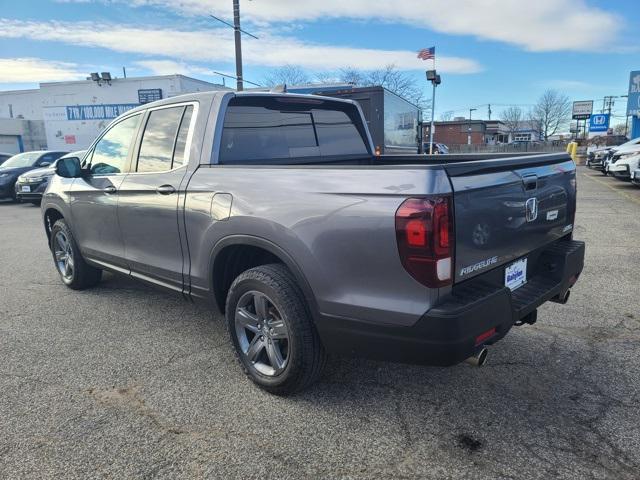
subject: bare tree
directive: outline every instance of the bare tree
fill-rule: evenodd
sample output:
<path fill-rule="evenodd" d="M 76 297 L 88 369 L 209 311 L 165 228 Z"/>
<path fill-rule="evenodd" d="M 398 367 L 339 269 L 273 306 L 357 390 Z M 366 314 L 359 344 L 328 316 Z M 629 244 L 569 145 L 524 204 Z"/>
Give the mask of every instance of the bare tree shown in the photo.
<path fill-rule="evenodd" d="M 339 78 L 335 72 L 318 72 L 314 74 L 313 82 L 325 84 L 330 83 L 336 83 L 340 82 Z"/>
<path fill-rule="evenodd" d="M 417 105 L 425 114 L 430 111 L 430 104 L 424 96 L 424 86 L 409 75 L 399 70 L 394 64 L 390 64 L 381 69 L 364 71 L 351 67 L 346 67 L 335 73 L 319 73 L 311 76 L 301 67 L 294 65 L 285 65 L 270 72 L 264 79 L 264 85 L 271 86 L 284 84 L 289 85 L 296 85 L 308 83 L 312 81 L 323 83 L 343 82 L 358 86 L 367 86 L 380 85 Z"/>
<path fill-rule="evenodd" d="M 455 111 L 445 111 L 440 114 L 440 121 L 450 121 L 453 119 Z"/>
<path fill-rule="evenodd" d="M 519 107 L 515 106 L 510 106 L 501 113 L 501 119 L 505 125 L 509 134 L 511 141 L 514 135 L 522 126 L 524 119 L 524 114 L 523 110 Z"/>
<path fill-rule="evenodd" d="M 362 71 L 352 67 L 341 68 L 338 73 L 338 77 L 339 81 L 350 84 L 360 86 L 367 84 L 365 77 Z"/>
<path fill-rule="evenodd" d="M 616 135 L 626 135 L 627 131 L 627 125 L 624 123 L 619 123 L 613 126 L 613 134 Z"/>
<path fill-rule="evenodd" d="M 567 96 L 555 90 L 546 90 L 531 111 L 531 119 L 538 125 L 541 136 L 546 140 L 553 135 L 566 126 L 570 118 L 571 108 L 571 102 Z"/>
<path fill-rule="evenodd" d="M 396 94 L 407 99 L 421 108 L 424 114 L 428 109 L 430 112 L 430 105 L 424 95 L 424 86 L 422 86 L 412 77 L 404 72 L 399 70 L 394 64 L 390 64 L 381 69 L 367 71 L 363 71 L 350 67 L 339 70 L 339 80 L 347 83 L 351 83 L 357 86 L 368 86 L 379 85 L 384 87 Z"/>
<path fill-rule="evenodd" d="M 287 64 L 272 70 L 264 79 L 264 84 L 268 86 L 283 85 L 281 84 L 292 85 L 297 85 L 309 83 L 310 78 L 304 69 L 296 65 Z"/>

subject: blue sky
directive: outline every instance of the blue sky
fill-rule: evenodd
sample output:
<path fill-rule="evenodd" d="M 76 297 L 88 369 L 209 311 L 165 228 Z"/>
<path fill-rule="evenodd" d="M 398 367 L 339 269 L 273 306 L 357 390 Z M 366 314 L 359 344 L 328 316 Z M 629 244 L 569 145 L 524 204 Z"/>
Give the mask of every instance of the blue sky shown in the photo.
<path fill-rule="evenodd" d="M 640 70 L 640 9 L 636 0 L 591 1 L 583 0 L 406 0 L 399 2 L 372 0 L 241 0 L 243 27 L 261 38 L 256 41 L 245 36 L 243 46 L 245 78 L 260 83 L 272 68 L 288 63 L 301 66 L 312 75 L 316 72 L 330 75 L 345 66 L 370 69 L 393 63 L 425 85 L 424 69 L 430 65 L 415 58 L 418 49 L 435 45 L 443 83 L 438 89 L 436 112 L 453 111 L 463 116 L 471 106 L 479 109 L 474 115 L 486 117 L 486 104 L 491 103 L 494 117 L 507 105 L 516 104 L 527 108 L 547 87 L 561 90 L 573 100 L 594 99 L 599 106 L 604 95 L 624 95 L 630 70 Z M 0 14 L 0 90 L 34 87 L 39 82 L 82 78 L 92 71 L 109 71 L 118 76 L 125 65 L 130 76 L 169 73 L 180 73 L 220 83 L 221 78 L 210 73 L 212 69 L 233 74 L 233 31 L 209 19 L 208 12 L 229 20 L 232 16 L 232 0 L 77 0 L 4 2 Z M 615 111 L 622 116 L 624 99 L 617 100 Z"/>

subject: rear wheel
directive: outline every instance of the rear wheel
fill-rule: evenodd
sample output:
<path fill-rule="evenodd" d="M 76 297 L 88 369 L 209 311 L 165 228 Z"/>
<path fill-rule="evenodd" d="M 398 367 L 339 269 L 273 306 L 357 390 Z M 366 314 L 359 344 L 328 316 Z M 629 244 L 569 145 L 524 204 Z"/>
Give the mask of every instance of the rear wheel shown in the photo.
<path fill-rule="evenodd" d="M 64 284 L 73 289 L 82 290 L 93 286 L 100 281 L 102 274 L 102 270 L 93 267 L 87 264 L 82 256 L 74 239 L 72 232 L 64 220 L 62 219 L 56 221 L 51 231 L 50 247 L 54 260 L 56 268 Z"/>
<path fill-rule="evenodd" d="M 271 264 L 250 269 L 241 274 L 232 284 L 226 301 L 226 320 L 238 360 L 249 378 L 260 387 L 274 394 L 287 395 L 306 388 L 318 379 L 326 361 L 326 354 L 305 305 L 304 298 L 288 270 L 281 264 Z"/>

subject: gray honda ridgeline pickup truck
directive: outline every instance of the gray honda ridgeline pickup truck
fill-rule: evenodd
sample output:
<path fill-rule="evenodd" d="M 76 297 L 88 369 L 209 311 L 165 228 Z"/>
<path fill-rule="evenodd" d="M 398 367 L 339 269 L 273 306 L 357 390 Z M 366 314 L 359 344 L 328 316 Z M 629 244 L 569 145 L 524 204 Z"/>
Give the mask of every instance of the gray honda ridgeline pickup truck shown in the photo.
<path fill-rule="evenodd" d="M 82 157 L 61 160 L 41 203 L 44 225 L 55 265 L 64 284 L 75 290 L 97 285 L 103 270 L 118 272 L 181 293 L 185 298 L 210 300 L 225 314 L 230 336 L 242 368 L 255 383 L 269 392 L 283 395 L 305 388 L 320 376 L 327 354 L 344 354 L 402 362 L 447 366 L 466 360 L 482 365 L 488 346 L 503 338 L 513 325 L 534 324 L 537 307 L 549 300 L 564 304 L 583 267 L 584 243 L 572 239 L 576 206 L 576 167 L 566 154 L 515 156 L 428 156 L 424 155 L 376 156 L 361 111 L 355 102 L 314 96 L 265 93 L 208 92 L 171 98 L 137 107 L 114 120 Z"/>

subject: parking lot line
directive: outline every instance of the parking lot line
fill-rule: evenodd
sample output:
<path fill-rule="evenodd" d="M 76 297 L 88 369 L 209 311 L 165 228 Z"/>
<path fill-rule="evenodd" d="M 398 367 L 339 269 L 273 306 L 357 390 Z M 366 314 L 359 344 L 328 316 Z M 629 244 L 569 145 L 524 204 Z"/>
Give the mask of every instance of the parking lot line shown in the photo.
<path fill-rule="evenodd" d="M 640 204 L 640 200 L 619 189 L 612 186 L 606 182 L 589 175 L 587 173 L 583 173 L 583 176 L 592 180 L 600 184 L 605 186 L 615 192 L 621 195 L 635 203 Z"/>

